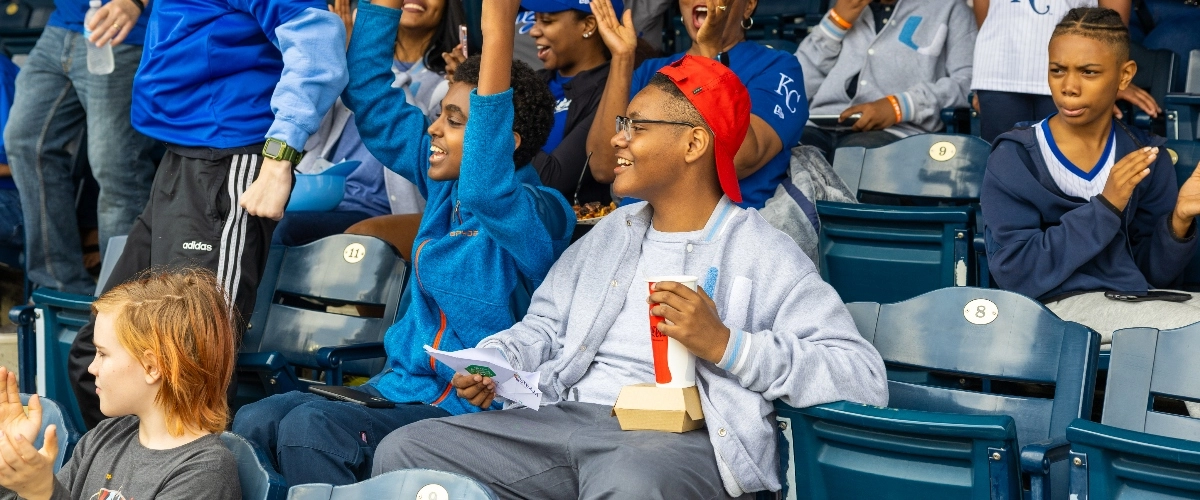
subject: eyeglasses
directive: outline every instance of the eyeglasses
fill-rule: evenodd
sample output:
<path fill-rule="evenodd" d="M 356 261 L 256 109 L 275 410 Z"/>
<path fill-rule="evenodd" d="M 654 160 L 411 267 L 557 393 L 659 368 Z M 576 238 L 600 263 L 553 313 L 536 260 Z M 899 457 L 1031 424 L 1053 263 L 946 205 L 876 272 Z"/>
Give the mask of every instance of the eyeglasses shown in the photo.
<path fill-rule="evenodd" d="M 692 127 L 698 126 L 691 123 L 674 121 L 652 120 L 635 120 L 625 116 L 616 116 L 616 131 L 624 133 L 626 141 L 632 141 L 632 126 L 635 124 L 665 124 Z"/>

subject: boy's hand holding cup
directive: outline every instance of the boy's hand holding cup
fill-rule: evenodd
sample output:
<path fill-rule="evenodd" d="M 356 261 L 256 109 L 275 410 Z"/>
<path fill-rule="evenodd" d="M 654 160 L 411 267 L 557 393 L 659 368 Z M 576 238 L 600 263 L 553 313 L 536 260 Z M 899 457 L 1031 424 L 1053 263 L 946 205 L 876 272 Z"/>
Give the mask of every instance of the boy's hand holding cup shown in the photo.
<path fill-rule="evenodd" d="M 694 357 L 698 356 L 715 364 L 722 358 L 731 333 L 718 316 L 715 302 L 701 289 L 696 287 L 696 278 L 688 276 L 664 276 L 649 279 L 650 321 L 655 364 L 656 380 L 660 386 L 675 387 L 687 387 L 695 384 Z"/>

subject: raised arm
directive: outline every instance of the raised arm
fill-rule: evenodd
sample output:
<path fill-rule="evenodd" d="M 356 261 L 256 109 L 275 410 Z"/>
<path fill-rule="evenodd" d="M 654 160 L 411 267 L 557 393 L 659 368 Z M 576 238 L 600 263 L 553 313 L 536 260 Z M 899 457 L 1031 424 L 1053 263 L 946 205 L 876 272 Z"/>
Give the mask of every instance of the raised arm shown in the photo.
<path fill-rule="evenodd" d="M 615 119 L 626 111 L 630 98 L 630 88 L 635 66 L 635 52 L 637 44 L 637 36 L 633 24 L 631 11 L 626 10 L 621 21 L 609 0 L 594 0 L 591 5 L 597 19 L 598 29 L 612 56 L 606 85 L 587 137 L 587 151 L 592 155 L 589 164 L 594 180 L 605 184 L 612 183 L 615 178 L 614 168 L 616 164 L 615 152 L 610 143 L 612 137 L 615 133 Z"/>
<path fill-rule="evenodd" d="M 354 111 L 356 123 L 365 145 L 374 157 L 390 169 L 417 185 L 423 196 L 428 196 L 426 170 L 428 150 L 425 128 L 425 117 L 420 109 L 407 103 L 404 89 L 391 87 L 396 77 L 392 71 L 393 47 L 399 24 L 402 0 L 376 0 L 371 3 L 360 2 L 356 18 L 355 36 L 351 38 L 349 52 L 350 82 L 343 97 L 347 107 Z"/>

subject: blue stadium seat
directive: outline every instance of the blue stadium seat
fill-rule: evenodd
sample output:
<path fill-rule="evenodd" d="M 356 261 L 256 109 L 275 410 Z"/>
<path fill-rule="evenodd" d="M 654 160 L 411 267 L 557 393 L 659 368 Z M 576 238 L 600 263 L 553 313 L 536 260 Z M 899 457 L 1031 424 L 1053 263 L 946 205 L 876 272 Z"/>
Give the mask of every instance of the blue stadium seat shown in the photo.
<path fill-rule="evenodd" d="M 972 247 L 976 207 L 990 146 L 979 137 L 945 134 L 920 134 L 877 148 L 838 148 L 833 168 L 863 202 L 883 201 L 889 205 L 871 203 L 857 204 L 818 201 L 816 205 L 820 219 L 820 265 L 823 278 L 836 289 L 844 301 L 894 302 L 942 287 L 976 285 L 977 279 L 970 265 L 975 259 Z"/>
<path fill-rule="evenodd" d="M 288 493 L 287 500 L 390 500 L 394 499 L 443 500 L 495 500 L 496 496 L 488 487 L 468 477 L 452 473 L 423 469 L 409 469 L 389 472 L 358 483 L 337 487 L 327 484 L 307 484 L 292 486 Z"/>
<path fill-rule="evenodd" d="M 304 389 L 314 383 L 342 385 L 344 374 L 367 376 L 380 372 L 385 355 L 382 344 L 384 333 L 393 324 L 399 309 L 408 269 L 407 264 L 388 243 L 370 236 L 338 234 L 298 247 L 272 247 L 271 259 L 279 259 L 277 277 L 274 282 L 262 281 L 256 308 L 247 331 L 246 346 L 239 355 L 238 373 L 254 373 L 260 383 L 249 388 L 245 378 L 241 378 L 239 402 L 259 396 Z M 305 370 L 325 374 L 320 380 L 306 374 Z M 257 388 L 262 394 L 251 394 Z"/>
<path fill-rule="evenodd" d="M 1163 108 L 1166 119 L 1166 132 L 1165 137 L 1176 140 L 1191 141 L 1200 140 L 1200 95 L 1180 94 L 1169 94 L 1165 96 Z"/>
<path fill-rule="evenodd" d="M 1195 361 L 1195 354 L 1200 351 L 1200 323 L 1178 329 L 1162 331 L 1146 328 L 1120 330 L 1114 334 L 1102 420 L 1100 424 L 1081 419 L 1071 423 L 1066 435 L 1071 444 L 1070 494 L 1073 500 L 1153 498 L 1200 498 L 1200 420 L 1158 410 L 1160 398 L 1200 402 L 1200 366 Z"/>
<path fill-rule="evenodd" d="M 1063 321 L 1037 302 L 1014 293 L 998 290 L 957 287 L 938 290 L 897 304 L 849 304 L 849 308 L 861 334 L 877 348 L 887 365 L 890 399 L 888 408 L 838 402 L 802 409 L 776 403 L 786 498 L 988 499 L 1063 498 L 1066 488 L 1066 427 L 1073 419 L 1090 414 L 1100 335 L 1079 324 Z M 1029 480 L 1030 490 L 1023 491 L 1023 476 Z"/>
<path fill-rule="evenodd" d="M 45 428 L 50 425 L 55 425 L 59 451 L 58 455 L 55 460 L 54 469 L 56 473 L 69 459 L 75 445 L 83 434 L 78 429 L 66 416 L 57 402 L 48 398 L 40 397 L 43 412 L 41 425 L 42 429 L 32 445 L 38 449 L 42 448 Z M 19 395 L 23 405 L 27 406 L 31 394 L 23 393 Z"/>
<path fill-rule="evenodd" d="M 239 435 L 224 431 L 221 436 L 222 441 L 237 459 L 238 473 L 243 500 L 283 500 L 287 494 L 287 485 L 282 476 L 275 471 L 266 455 L 251 443 Z"/>
<path fill-rule="evenodd" d="M 4 10 L 0 10 L 0 48 L 10 56 L 18 54 L 28 54 L 35 44 L 50 16 L 56 8 L 53 0 L 22 0 L 9 2 Z"/>
<path fill-rule="evenodd" d="M 78 429 L 86 429 L 68 376 L 67 365 L 68 352 L 80 328 L 89 321 L 91 304 L 95 298 L 89 295 L 77 295 L 45 289 L 34 290 L 31 299 L 34 304 L 14 307 L 9 313 L 12 320 L 18 327 L 19 381 L 21 392 L 39 394 L 57 402 L 66 416 Z"/>

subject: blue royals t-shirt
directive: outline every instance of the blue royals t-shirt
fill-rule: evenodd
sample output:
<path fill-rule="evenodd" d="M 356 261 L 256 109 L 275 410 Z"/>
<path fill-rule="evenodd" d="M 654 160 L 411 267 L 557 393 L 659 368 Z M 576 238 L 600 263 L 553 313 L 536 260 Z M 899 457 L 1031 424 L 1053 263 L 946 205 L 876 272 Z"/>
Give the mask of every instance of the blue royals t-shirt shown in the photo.
<path fill-rule="evenodd" d="M 553 152 L 561 142 L 563 138 L 566 120 L 571 101 L 565 96 L 564 85 L 571 81 L 573 77 L 566 77 L 556 72 L 554 77 L 549 82 L 549 89 L 554 98 L 556 103 L 554 115 L 554 123 L 545 144 L 541 150 L 547 154 L 552 154 Z"/>
<path fill-rule="evenodd" d="M 65 29 L 84 34 L 84 19 L 89 6 L 89 0 L 55 0 L 55 9 L 46 25 Z M 146 10 L 139 17 L 135 26 L 130 32 L 122 43 L 133 45 L 142 45 L 144 41 L 146 25 L 150 16 L 149 12 L 152 8 L 154 2 L 146 2 Z M 101 4 L 107 4 L 110 0 L 103 0 Z"/>
<path fill-rule="evenodd" d="M 781 151 L 754 174 L 739 181 L 743 201 L 740 207 L 761 209 L 774 193 L 777 187 L 788 175 L 792 148 L 799 144 L 802 131 L 809 114 L 801 66 L 794 55 L 747 41 L 735 45 L 729 52 L 729 67 L 748 89 L 751 101 L 751 114 L 763 120 L 775 130 L 783 145 Z M 646 86 L 653 75 L 660 69 L 682 58 L 684 53 L 646 61 L 634 72 L 630 93 L 631 98 Z M 638 201 L 627 198 L 622 200 L 622 205 Z"/>

